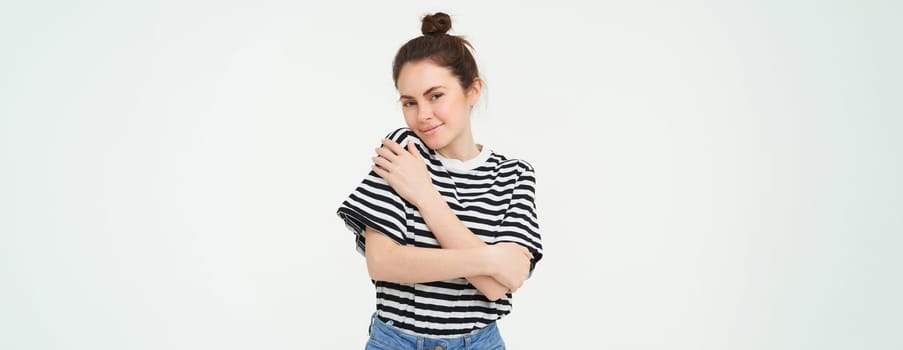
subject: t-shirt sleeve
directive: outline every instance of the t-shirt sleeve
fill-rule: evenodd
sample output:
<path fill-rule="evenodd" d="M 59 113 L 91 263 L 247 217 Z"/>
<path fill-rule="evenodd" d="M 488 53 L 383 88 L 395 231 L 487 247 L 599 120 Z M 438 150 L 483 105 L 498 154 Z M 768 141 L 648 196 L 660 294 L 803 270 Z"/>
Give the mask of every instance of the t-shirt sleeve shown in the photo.
<path fill-rule="evenodd" d="M 498 235 L 495 242 L 514 242 L 527 248 L 533 256 L 530 268 L 530 276 L 536 265 L 541 259 L 543 255 L 543 251 L 535 202 L 535 186 L 536 182 L 534 170 L 530 164 L 520 160 L 522 170 L 517 181 L 510 203 L 503 219 L 499 226 Z"/>
<path fill-rule="evenodd" d="M 366 245 L 364 234 L 365 227 L 369 227 L 385 235 L 400 244 L 405 245 L 405 232 L 407 231 L 405 202 L 384 179 L 371 170 L 362 181 L 348 196 L 341 204 L 337 211 L 337 215 L 344 220 L 345 225 L 355 236 L 356 249 L 359 253 L 364 254 Z M 400 132 L 396 131 L 391 133 L 387 137 L 391 138 Z"/>

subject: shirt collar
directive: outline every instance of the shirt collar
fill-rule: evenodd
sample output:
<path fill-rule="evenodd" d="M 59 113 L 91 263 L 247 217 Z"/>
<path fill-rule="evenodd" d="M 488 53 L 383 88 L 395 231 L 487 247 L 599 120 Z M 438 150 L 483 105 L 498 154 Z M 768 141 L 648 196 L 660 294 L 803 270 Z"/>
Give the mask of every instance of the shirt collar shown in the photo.
<path fill-rule="evenodd" d="M 436 157 L 443 165 L 448 170 L 456 172 L 465 172 L 473 170 L 486 162 L 489 158 L 492 152 L 488 147 L 481 146 L 481 151 L 477 156 L 471 159 L 462 161 L 461 160 L 446 158 L 437 152 L 434 153 Z"/>

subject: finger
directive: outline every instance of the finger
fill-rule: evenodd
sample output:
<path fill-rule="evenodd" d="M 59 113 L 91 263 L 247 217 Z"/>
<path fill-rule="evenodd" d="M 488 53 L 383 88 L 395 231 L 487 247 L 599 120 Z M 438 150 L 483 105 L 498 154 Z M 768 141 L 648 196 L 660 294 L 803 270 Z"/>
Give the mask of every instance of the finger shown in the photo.
<path fill-rule="evenodd" d="M 518 243 L 505 241 L 498 244 L 508 245 L 514 247 L 515 247 L 525 254 L 531 254 L 528 248 Z"/>
<path fill-rule="evenodd" d="M 527 248 L 521 245 L 512 242 L 509 244 L 515 245 L 524 255 L 526 257 L 530 260 L 532 261 L 533 257 L 533 255 L 531 251 Z"/>
<path fill-rule="evenodd" d="M 376 154 L 390 161 L 392 161 L 396 159 L 397 158 L 397 154 L 393 152 L 389 149 L 386 147 L 380 147 L 375 150 Z"/>
<path fill-rule="evenodd" d="M 416 147 L 415 143 L 411 141 L 408 141 L 407 146 L 407 151 L 411 154 L 416 158 L 421 158 L 421 156 L 420 152 Z"/>
<path fill-rule="evenodd" d="M 385 179 L 385 178 L 388 174 L 388 172 L 384 169 L 379 166 L 374 164 L 374 165 L 371 166 L 371 170 L 373 170 L 376 174 Z"/>
<path fill-rule="evenodd" d="M 374 156 L 376 157 L 372 157 L 373 163 L 378 166 L 382 169 L 387 172 L 391 172 L 393 164 L 388 160 L 380 156 Z"/>
<path fill-rule="evenodd" d="M 522 279 L 518 278 L 513 279 L 515 280 L 508 281 L 508 283 L 503 283 L 504 286 L 508 288 L 511 293 L 513 293 L 519 289 L 521 287 L 522 283 Z"/>
<path fill-rule="evenodd" d="M 388 139 L 384 139 L 383 141 L 383 145 L 393 152 L 397 155 L 403 154 L 404 150 L 399 144 L 392 140 Z"/>

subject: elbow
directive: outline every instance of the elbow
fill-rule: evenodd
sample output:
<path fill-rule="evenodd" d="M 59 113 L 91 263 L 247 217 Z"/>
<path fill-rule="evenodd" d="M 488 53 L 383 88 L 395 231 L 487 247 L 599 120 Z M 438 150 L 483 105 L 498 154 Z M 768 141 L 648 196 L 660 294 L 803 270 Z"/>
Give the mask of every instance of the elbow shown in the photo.
<path fill-rule="evenodd" d="M 368 227 L 365 236 L 366 242 L 365 255 L 368 273 L 371 279 L 383 281 L 392 281 L 392 274 L 397 272 L 395 266 L 397 260 L 395 257 L 394 251 L 398 246 L 389 239 L 382 235 L 374 232 Z"/>
<path fill-rule="evenodd" d="M 389 267 L 390 263 L 388 257 L 384 254 L 380 254 L 376 252 L 372 253 L 368 251 L 366 254 L 366 259 L 368 274 L 372 280 L 389 281 L 391 278 L 388 273 L 393 270 Z"/>
<path fill-rule="evenodd" d="M 505 294 L 502 293 L 495 293 L 491 294 L 485 294 L 486 298 L 491 302 L 495 302 L 499 299 Z"/>
<path fill-rule="evenodd" d="M 494 288 L 489 288 L 489 290 L 482 290 L 480 291 L 489 301 L 494 302 L 500 299 L 505 296 L 508 292 L 507 288 L 501 287 Z"/>
<path fill-rule="evenodd" d="M 490 293 L 492 294 L 486 296 L 490 301 L 494 302 L 506 296 L 507 292 L 506 290 L 505 290 L 494 293 Z"/>

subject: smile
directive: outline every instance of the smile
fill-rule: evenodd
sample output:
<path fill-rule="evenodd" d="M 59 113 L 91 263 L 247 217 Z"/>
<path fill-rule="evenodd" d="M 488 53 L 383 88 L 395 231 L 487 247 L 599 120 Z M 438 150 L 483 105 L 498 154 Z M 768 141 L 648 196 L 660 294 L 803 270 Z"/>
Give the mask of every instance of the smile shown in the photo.
<path fill-rule="evenodd" d="M 431 135 L 435 133 L 439 128 L 440 127 L 444 125 L 445 124 L 440 124 L 435 126 L 434 126 L 427 129 L 423 129 L 422 131 L 424 134 L 425 135 Z"/>

